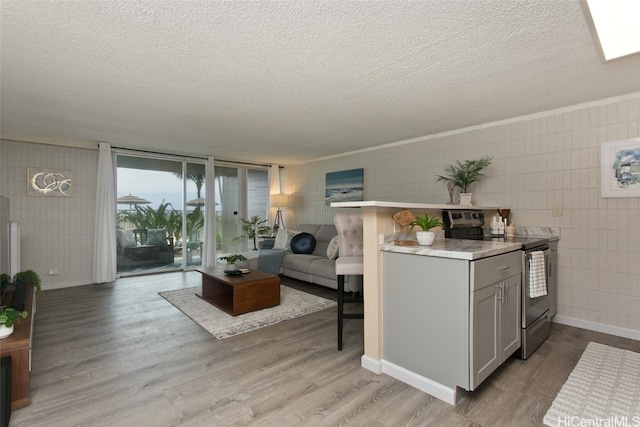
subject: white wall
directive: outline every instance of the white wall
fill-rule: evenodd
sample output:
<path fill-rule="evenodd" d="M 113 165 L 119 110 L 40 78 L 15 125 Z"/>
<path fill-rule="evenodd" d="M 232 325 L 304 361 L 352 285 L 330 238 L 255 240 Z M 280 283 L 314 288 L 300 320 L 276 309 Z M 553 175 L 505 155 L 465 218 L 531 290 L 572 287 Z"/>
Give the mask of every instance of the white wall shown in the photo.
<path fill-rule="evenodd" d="M 10 219 L 21 222 L 21 270 L 32 269 L 40 275 L 44 289 L 91 283 L 93 251 L 96 177 L 98 157 L 98 150 L 93 150 L 2 140 L 0 144 L 0 193 L 10 199 Z M 36 197 L 27 195 L 27 171 L 29 167 L 69 170 L 73 172 L 73 197 Z M 58 276 L 49 275 L 49 270 L 58 270 Z"/>
<path fill-rule="evenodd" d="M 499 206 L 512 209 L 512 219 L 517 225 L 561 227 L 561 237 L 559 244 L 559 319 L 584 327 L 637 337 L 640 330 L 640 198 L 623 198 L 605 199 L 600 197 L 600 146 L 602 142 L 640 136 L 640 93 L 621 97 L 454 132 L 284 168 L 282 172 L 283 192 L 292 195 L 292 207 L 286 211 L 285 221 L 290 229 L 301 223 L 332 223 L 333 210 L 324 204 L 325 173 L 356 168 L 364 168 L 365 199 L 429 203 L 447 203 L 448 194 L 444 184 L 435 182 L 435 174 L 441 174 L 444 164 L 489 154 L 494 156 L 494 162 L 481 182 L 472 186 L 474 204 Z M 554 204 L 562 207 L 562 217 L 551 216 Z M 608 325 L 617 331 L 608 331 Z"/>

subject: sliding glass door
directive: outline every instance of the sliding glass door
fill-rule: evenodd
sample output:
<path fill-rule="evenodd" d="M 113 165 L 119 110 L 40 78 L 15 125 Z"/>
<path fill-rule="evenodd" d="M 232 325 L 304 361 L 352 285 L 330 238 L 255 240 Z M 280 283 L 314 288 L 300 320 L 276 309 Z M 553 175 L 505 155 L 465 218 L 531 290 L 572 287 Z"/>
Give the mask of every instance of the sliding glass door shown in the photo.
<path fill-rule="evenodd" d="M 183 232 L 186 237 L 183 241 L 183 246 L 182 251 L 185 267 L 189 268 L 193 268 L 201 266 L 202 262 L 201 256 L 204 243 L 204 215 L 205 205 L 204 201 L 205 179 L 205 164 L 187 163 L 184 164 L 187 179 L 184 182 L 184 187 L 186 204 L 184 212 L 186 219 Z"/>
<path fill-rule="evenodd" d="M 202 265 L 202 252 L 205 236 L 205 164 L 191 159 L 145 156 L 127 153 L 117 153 L 116 161 L 117 169 L 117 270 L 120 275 L 143 274 L 164 271 L 193 269 Z M 235 164 L 215 163 L 216 256 L 252 250 L 253 244 L 242 231 L 242 219 L 250 220 L 254 215 L 265 221 L 268 213 L 268 168 L 258 166 L 245 167 Z"/>
<path fill-rule="evenodd" d="M 238 167 L 215 166 L 216 204 L 216 219 L 217 223 L 216 244 L 218 255 L 238 253 L 239 249 L 237 238 L 241 232 L 238 220 L 239 205 Z"/>
<path fill-rule="evenodd" d="M 203 241 L 204 215 L 204 164 L 189 161 L 118 154 L 116 159 L 117 169 L 117 272 L 122 275 L 138 274 L 185 269 L 192 269 L 200 265 Z"/>
<path fill-rule="evenodd" d="M 268 212 L 268 169 L 256 167 L 241 167 L 231 164 L 220 163 L 215 168 L 217 235 L 216 240 L 219 256 L 244 252 L 253 249 L 253 243 L 242 230 L 243 219 L 248 221 L 257 216 L 260 222 L 266 220 Z"/>

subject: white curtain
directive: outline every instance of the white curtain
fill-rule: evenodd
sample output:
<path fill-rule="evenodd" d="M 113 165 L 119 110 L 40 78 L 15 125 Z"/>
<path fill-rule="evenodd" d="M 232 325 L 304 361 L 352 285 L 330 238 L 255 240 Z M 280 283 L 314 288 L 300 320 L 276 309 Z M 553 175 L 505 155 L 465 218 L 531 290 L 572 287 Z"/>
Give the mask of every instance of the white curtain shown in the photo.
<path fill-rule="evenodd" d="M 204 238 L 204 242 L 202 256 L 202 267 L 207 268 L 216 266 L 216 229 L 215 192 L 215 177 L 214 158 L 209 155 L 205 169 L 205 206 L 204 213 L 205 217 Z"/>
<path fill-rule="evenodd" d="M 112 156 L 110 144 L 101 142 L 99 146 L 99 155 L 96 194 L 96 207 L 94 244 L 93 283 L 104 283 L 113 282 L 116 278 L 117 265 L 116 240 L 116 203 Z"/>

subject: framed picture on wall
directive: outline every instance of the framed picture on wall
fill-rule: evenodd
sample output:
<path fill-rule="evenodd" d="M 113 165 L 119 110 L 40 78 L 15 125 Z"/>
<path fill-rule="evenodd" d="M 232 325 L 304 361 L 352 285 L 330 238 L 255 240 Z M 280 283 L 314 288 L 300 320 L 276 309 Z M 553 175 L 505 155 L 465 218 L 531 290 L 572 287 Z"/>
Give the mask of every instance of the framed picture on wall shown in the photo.
<path fill-rule="evenodd" d="M 636 138 L 601 143 L 601 197 L 640 197 L 640 137 Z"/>
<path fill-rule="evenodd" d="M 72 186 L 73 172 L 66 170 L 55 170 L 39 168 L 27 168 L 27 194 L 30 196 L 51 196 L 72 197 Z"/>
<path fill-rule="evenodd" d="M 363 168 L 355 169 L 343 171 L 326 173 L 325 199 L 326 205 L 330 205 L 332 202 L 363 201 Z"/>

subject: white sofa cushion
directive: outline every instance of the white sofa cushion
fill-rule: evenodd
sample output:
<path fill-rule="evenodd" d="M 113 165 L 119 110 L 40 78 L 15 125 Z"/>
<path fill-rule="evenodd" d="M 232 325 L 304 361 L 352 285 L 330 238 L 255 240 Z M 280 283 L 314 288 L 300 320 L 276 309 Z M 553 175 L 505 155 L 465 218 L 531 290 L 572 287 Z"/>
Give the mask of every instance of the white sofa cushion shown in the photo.
<path fill-rule="evenodd" d="M 335 235 L 331 240 L 327 248 L 327 258 L 331 260 L 335 260 L 338 256 L 339 246 L 339 236 Z"/>
<path fill-rule="evenodd" d="M 300 231 L 293 230 L 289 230 L 281 228 L 279 229 L 275 239 L 273 249 L 288 251 L 290 250 L 290 243 L 292 238 L 296 235 L 300 233 Z"/>

